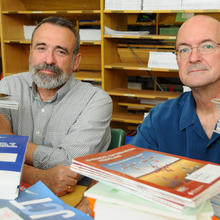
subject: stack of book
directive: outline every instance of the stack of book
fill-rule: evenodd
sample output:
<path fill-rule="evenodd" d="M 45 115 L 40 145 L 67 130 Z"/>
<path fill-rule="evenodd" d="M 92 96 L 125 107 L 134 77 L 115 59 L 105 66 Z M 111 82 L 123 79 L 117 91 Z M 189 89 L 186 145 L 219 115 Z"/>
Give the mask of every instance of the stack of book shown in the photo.
<path fill-rule="evenodd" d="M 142 10 L 142 1 L 140 0 L 134 0 L 130 1 L 124 0 L 105 0 L 105 10 Z"/>
<path fill-rule="evenodd" d="M 16 100 L 10 99 L 12 98 L 8 95 L 0 93 L 0 108 L 4 108 L 13 109 L 17 110 L 19 106 L 19 104 Z"/>
<path fill-rule="evenodd" d="M 130 145 L 126 145 L 106 152 L 104 152 L 73 159 L 71 168 L 76 172 L 112 186 L 117 189 L 133 194 L 133 195 L 173 210 L 176 212 L 184 212 L 197 209 L 199 206 L 203 206 L 206 201 L 220 192 L 220 166 L 217 164 L 187 158 L 160 152 L 141 148 Z"/>

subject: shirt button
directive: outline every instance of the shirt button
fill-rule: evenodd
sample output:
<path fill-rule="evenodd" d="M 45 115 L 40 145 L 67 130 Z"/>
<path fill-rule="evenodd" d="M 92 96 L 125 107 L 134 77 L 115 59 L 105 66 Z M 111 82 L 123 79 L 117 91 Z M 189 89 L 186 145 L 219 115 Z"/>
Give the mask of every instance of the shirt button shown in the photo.
<path fill-rule="evenodd" d="M 41 112 L 45 112 L 45 109 L 43 108 L 42 107 Z"/>
<path fill-rule="evenodd" d="M 40 131 L 36 131 L 36 134 L 39 135 L 40 133 Z"/>

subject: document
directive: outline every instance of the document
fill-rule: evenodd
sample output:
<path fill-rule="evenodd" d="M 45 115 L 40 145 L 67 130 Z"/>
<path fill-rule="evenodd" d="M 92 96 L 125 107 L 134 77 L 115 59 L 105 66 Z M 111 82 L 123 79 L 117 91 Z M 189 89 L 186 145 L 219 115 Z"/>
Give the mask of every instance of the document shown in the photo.
<path fill-rule="evenodd" d="M 169 69 L 178 70 L 178 67 L 176 59 L 176 55 L 174 53 L 170 52 L 150 52 L 149 54 L 148 67 L 150 68 L 154 68 Z"/>

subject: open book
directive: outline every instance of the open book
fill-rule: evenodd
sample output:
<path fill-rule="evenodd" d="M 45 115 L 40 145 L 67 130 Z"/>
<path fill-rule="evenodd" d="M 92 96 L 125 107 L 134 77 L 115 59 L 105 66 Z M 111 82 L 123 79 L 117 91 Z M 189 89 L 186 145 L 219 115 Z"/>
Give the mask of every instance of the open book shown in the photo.
<path fill-rule="evenodd" d="M 147 199 L 169 206 L 178 210 L 182 210 L 187 207 L 195 207 L 204 201 L 219 193 L 220 189 L 220 166 L 217 164 L 187 158 L 142 148 L 137 147 L 130 145 L 125 145 L 106 152 L 98 153 L 73 159 L 71 167 L 72 170 L 81 174 L 92 178 L 101 182 L 114 185 L 114 187 L 121 189 Z"/>

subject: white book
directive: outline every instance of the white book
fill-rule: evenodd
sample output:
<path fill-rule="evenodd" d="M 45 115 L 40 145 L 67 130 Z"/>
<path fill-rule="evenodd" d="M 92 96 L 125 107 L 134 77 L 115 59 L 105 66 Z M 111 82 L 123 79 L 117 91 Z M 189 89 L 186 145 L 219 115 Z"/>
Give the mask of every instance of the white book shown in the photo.
<path fill-rule="evenodd" d="M 220 1 L 218 0 L 192 0 L 194 1 L 190 0 L 182 0 L 182 8 L 183 10 L 188 9 L 196 9 L 194 10 L 203 9 L 215 9 L 215 10 L 220 8 Z"/>
<path fill-rule="evenodd" d="M 101 30 L 99 29 L 81 29 L 79 30 L 80 40 L 83 41 L 101 41 Z"/>
<path fill-rule="evenodd" d="M 181 8 L 181 0 L 171 0 L 167 1 L 163 0 L 143 0 L 143 10 L 180 10 Z"/>

